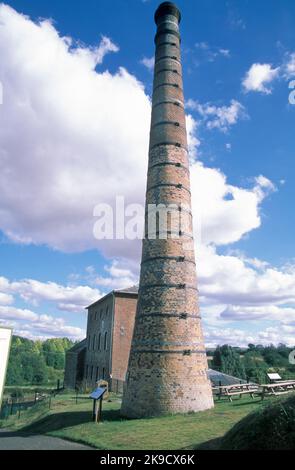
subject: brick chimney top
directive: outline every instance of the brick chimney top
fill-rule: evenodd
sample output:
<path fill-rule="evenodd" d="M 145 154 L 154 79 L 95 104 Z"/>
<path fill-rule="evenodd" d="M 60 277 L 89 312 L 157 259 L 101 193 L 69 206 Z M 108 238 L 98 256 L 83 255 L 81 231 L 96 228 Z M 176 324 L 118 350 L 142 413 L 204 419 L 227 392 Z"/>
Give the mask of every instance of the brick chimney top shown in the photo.
<path fill-rule="evenodd" d="M 179 10 L 175 4 L 171 2 L 164 2 L 159 5 L 159 6 L 155 13 L 155 22 L 158 26 L 159 20 L 160 18 L 166 15 L 172 15 L 176 17 L 178 21 L 179 24 L 181 20 L 181 14 Z"/>

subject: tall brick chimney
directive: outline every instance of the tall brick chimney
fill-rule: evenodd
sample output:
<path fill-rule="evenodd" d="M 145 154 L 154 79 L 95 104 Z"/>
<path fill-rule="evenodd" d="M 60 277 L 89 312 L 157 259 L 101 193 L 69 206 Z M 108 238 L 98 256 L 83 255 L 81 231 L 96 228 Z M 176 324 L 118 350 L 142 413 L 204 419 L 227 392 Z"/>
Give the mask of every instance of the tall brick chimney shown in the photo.
<path fill-rule="evenodd" d="M 180 50 L 179 24 L 181 16 L 177 7 L 171 2 L 165 2 L 160 5 L 155 14 L 155 21 L 157 25 L 155 62 L 149 156 L 149 162 L 146 198 L 146 233 L 143 243 L 138 305 L 121 412 L 124 417 L 135 418 L 159 415 L 169 413 L 181 413 L 204 410 L 214 406 L 211 387 L 206 375 L 207 363 L 199 312 L 192 221 L 190 183 Z M 153 236 L 147 234 L 149 226 L 148 209 L 151 204 L 175 205 L 170 215 L 170 223 L 165 239 L 159 225 Z M 182 216 L 181 230 L 175 225 L 176 221 L 172 215 L 173 210 Z"/>

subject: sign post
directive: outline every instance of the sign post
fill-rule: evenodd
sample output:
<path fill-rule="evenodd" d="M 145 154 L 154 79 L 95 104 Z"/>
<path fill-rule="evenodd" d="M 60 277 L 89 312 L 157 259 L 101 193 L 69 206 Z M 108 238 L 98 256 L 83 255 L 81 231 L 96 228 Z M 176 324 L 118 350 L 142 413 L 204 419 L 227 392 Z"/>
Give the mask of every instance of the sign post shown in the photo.
<path fill-rule="evenodd" d="M 106 388 L 100 387 L 98 387 L 91 393 L 90 398 L 93 399 L 93 421 L 97 423 L 101 421 L 102 411 L 102 403 L 103 397 L 106 392 Z"/>
<path fill-rule="evenodd" d="M 4 388 L 7 369 L 8 362 L 11 343 L 12 333 L 12 329 L 7 327 L 0 326 L 0 410 L 1 408 Z"/>

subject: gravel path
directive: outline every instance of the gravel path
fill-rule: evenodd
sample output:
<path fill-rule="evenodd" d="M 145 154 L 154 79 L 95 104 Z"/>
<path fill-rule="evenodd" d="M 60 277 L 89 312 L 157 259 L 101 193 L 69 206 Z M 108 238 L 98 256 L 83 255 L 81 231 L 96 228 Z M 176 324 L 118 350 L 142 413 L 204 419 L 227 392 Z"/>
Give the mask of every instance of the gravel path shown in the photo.
<path fill-rule="evenodd" d="M 44 435 L 27 435 L 19 433 L 6 430 L 0 430 L 0 450 L 92 450 L 91 448 L 84 445 L 68 441 L 58 438 L 48 436 Z"/>

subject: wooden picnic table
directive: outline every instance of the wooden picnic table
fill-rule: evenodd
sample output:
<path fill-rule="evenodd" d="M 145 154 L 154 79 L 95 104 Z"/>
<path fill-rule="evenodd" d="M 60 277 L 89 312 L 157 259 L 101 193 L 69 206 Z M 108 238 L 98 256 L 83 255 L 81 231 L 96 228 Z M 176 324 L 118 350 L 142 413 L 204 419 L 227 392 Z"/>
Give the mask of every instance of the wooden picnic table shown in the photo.
<path fill-rule="evenodd" d="M 295 390 L 295 381 L 280 381 L 282 382 L 278 382 L 270 384 L 262 384 L 261 386 L 262 390 L 261 395 L 262 400 L 264 399 L 266 395 L 279 395 L 288 393 L 294 390 Z"/>
<path fill-rule="evenodd" d="M 245 394 L 249 394 L 253 399 L 254 397 L 254 392 L 255 394 L 258 390 L 258 385 L 251 383 L 244 383 L 242 384 L 222 385 L 214 387 L 213 386 L 213 390 L 218 390 L 217 395 L 220 400 L 222 396 L 228 397 L 229 401 L 232 401 L 232 397 L 235 396 L 239 395 L 241 399 L 241 397 Z"/>

